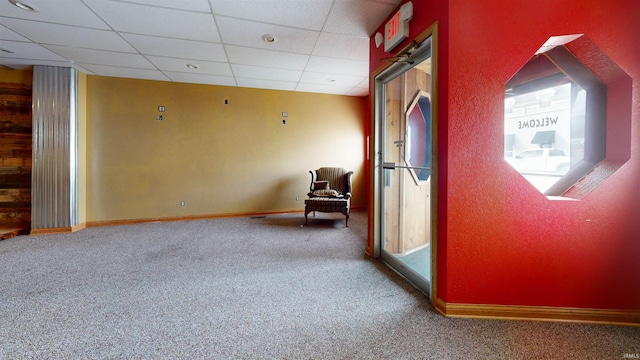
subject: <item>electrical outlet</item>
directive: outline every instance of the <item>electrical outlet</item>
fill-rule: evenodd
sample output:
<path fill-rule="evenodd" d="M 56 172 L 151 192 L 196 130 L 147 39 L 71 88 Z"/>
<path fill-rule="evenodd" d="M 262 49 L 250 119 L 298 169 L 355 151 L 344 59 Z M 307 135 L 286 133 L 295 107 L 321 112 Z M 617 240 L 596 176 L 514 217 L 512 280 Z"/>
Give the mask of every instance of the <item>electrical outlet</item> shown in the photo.
<path fill-rule="evenodd" d="M 158 121 L 162 121 L 163 119 L 163 115 L 158 115 Z"/>
<path fill-rule="evenodd" d="M 299 196 L 296 196 L 296 201 L 299 201 Z"/>

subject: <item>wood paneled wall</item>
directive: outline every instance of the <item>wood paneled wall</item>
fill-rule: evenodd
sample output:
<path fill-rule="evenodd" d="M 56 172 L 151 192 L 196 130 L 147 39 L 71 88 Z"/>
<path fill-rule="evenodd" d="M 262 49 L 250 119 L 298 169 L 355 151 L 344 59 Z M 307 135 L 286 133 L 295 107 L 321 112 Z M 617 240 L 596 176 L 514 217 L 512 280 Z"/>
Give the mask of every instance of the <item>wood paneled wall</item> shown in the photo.
<path fill-rule="evenodd" d="M 23 85 L 0 83 L 0 227 L 29 227 L 31 220 L 31 178 L 32 156 L 32 93 L 31 88 Z"/>

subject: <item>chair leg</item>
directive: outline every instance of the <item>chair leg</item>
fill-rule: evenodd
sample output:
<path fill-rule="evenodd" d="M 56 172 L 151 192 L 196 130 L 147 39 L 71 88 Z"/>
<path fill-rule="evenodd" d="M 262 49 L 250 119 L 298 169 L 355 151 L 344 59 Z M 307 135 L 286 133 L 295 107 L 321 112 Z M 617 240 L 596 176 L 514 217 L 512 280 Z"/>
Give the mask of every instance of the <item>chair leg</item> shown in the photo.
<path fill-rule="evenodd" d="M 349 218 L 349 214 L 346 214 L 346 219 L 345 221 L 346 227 L 349 227 L 348 222 Z"/>

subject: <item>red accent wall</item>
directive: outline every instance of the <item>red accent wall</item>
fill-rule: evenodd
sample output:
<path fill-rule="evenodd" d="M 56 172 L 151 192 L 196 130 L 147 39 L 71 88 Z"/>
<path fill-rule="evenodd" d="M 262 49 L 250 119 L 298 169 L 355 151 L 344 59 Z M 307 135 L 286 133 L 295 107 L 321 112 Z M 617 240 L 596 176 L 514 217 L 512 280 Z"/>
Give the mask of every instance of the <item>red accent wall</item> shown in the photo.
<path fill-rule="evenodd" d="M 438 297 L 449 303 L 520 305 L 629 310 L 640 310 L 640 42 L 636 39 L 640 29 L 640 2 L 633 0 L 605 1 L 558 0 L 520 1 L 485 0 L 452 0 L 448 2 L 414 0 L 414 16 L 411 22 L 410 39 L 439 20 L 438 73 L 438 148 L 439 180 L 438 207 Z M 503 136 L 504 84 L 550 36 L 583 34 L 620 67 L 632 80 L 631 126 L 624 131 L 616 124 L 615 111 L 608 111 L 607 128 L 608 155 L 615 154 L 619 144 L 630 144 L 630 159 L 581 200 L 550 200 L 538 192 L 503 160 Z M 380 66 L 381 51 L 372 42 L 371 61 L 372 73 Z"/>

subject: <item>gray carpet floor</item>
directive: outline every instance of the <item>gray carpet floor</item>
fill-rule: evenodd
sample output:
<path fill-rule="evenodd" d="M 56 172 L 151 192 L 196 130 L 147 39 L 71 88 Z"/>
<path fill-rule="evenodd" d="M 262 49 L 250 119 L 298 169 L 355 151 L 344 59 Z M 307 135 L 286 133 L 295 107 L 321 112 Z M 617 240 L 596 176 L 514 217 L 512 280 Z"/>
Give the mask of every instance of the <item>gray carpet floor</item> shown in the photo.
<path fill-rule="evenodd" d="M 617 359 L 640 354 L 640 328 L 581 324 L 445 318 L 434 311 L 427 298 L 380 262 L 364 256 L 366 237 L 366 213 L 353 213 L 347 229 L 342 217 L 321 213 L 305 227 L 302 214 L 288 214 L 255 219 L 239 218 L 90 228 L 71 234 L 32 236 L 20 236 L 0 242 L 0 359 Z"/>

